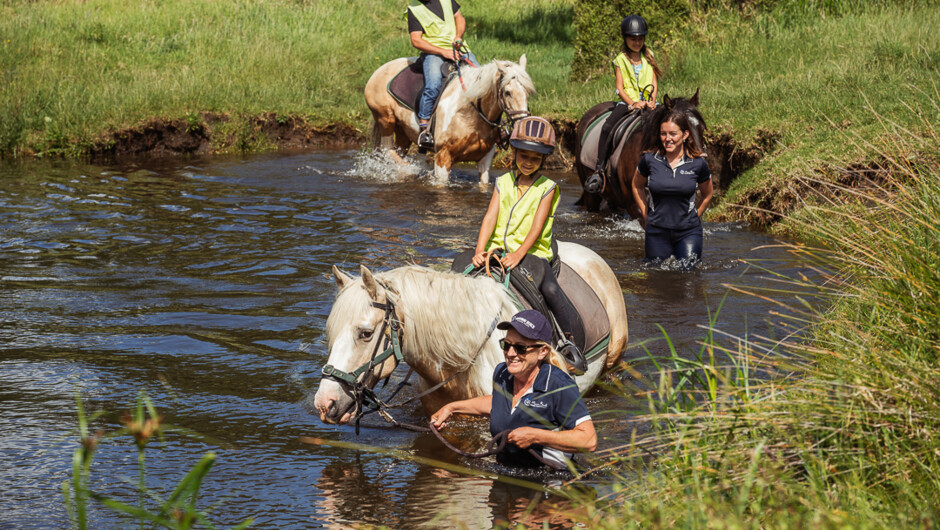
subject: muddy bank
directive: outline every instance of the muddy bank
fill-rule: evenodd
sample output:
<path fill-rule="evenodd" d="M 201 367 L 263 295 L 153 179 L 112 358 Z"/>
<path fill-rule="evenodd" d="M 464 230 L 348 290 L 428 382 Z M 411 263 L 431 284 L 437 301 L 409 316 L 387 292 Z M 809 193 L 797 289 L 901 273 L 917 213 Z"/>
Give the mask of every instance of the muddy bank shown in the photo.
<path fill-rule="evenodd" d="M 237 151 L 251 151 L 269 149 L 300 149 L 357 147 L 365 141 L 365 135 L 352 125 L 340 123 L 324 125 L 310 124 L 305 118 L 294 116 L 281 116 L 271 113 L 248 117 L 232 117 L 225 114 L 202 113 L 183 119 L 171 119 L 157 118 L 133 127 L 107 133 L 89 146 L 87 154 L 93 159 L 150 156 L 170 156 L 192 154 L 207 154 Z"/>

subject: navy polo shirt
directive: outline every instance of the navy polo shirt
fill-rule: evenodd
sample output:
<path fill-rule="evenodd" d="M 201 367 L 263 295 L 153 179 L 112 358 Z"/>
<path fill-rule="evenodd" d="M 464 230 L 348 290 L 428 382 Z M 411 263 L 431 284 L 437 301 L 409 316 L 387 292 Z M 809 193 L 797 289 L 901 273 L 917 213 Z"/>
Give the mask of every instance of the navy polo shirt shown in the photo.
<path fill-rule="evenodd" d="M 676 168 L 671 168 L 665 157 L 656 153 L 644 153 L 637 165 L 637 171 L 648 179 L 649 199 L 649 208 L 647 218 L 647 225 L 674 230 L 684 230 L 701 226 L 701 221 L 695 207 L 695 195 L 698 185 L 711 179 L 710 169 L 704 159 L 700 157 L 693 158 L 686 156 Z"/>
<path fill-rule="evenodd" d="M 505 430 L 526 426 L 550 430 L 570 430 L 579 424 L 591 418 L 574 380 L 563 371 L 547 362 L 543 362 L 532 386 L 520 399 L 515 409 L 512 408 L 512 394 L 514 377 L 503 362 L 495 368 L 490 427 L 491 434 L 495 435 Z M 497 455 L 497 461 L 505 465 L 521 467 L 535 467 L 543 465 L 526 450 L 512 444 L 507 444 L 504 450 Z M 545 460 L 562 463 L 573 455 L 555 449 L 534 445 L 530 447 L 539 452 Z"/>

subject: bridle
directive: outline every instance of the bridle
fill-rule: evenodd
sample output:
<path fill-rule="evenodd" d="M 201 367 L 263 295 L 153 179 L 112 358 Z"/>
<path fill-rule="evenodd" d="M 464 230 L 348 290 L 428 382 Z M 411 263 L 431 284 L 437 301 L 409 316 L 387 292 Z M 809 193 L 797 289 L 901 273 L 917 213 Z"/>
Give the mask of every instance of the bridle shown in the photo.
<path fill-rule="evenodd" d="M 389 409 L 401 407 L 417 400 L 437 390 L 471 368 L 475 363 L 480 353 L 496 328 L 498 317 L 493 319 L 486 335 L 475 352 L 470 362 L 462 369 L 457 371 L 447 378 L 403 402 L 393 405 L 389 404 L 408 382 L 413 370 L 412 368 L 385 402 L 365 383 L 369 373 L 392 356 L 399 363 L 404 362 L 402 351 L 402 321 L 396 317 L 395 304 L 387 297 L 385 303 L 371 302 L 372 307 L 383 310 L 384 314 L 380 334 L 383 338 L 375 343 L 369 360 L 351 372 L 343 371 L 327 363 L 322 369 L 322 375 L 350 388 L 355 404 L 355 428 L 358 436 L 361 418 L 366 414 L 378 412 L 390 425 L 427 433 L 427 428 L 415 426 L 398 421 L 388 413 Z M 378 353 L 383 346 L 383 351 Z"/>
<path fill-rule="evenodd" d="M 501 148 L 507 148 L 512 127 L 517 121 L 530 115 L 527 110 L 514 110 L 507 108 L 507 103 L 502 88 L 503 81 L 505 74 L 501 72 L 496 82 L 497 88 L 496 98 L 500 113 L 495 122 L 489 119 L 482 110 L 481 101 L 482 98 L 478 98 L 472 105 L 483 121 L 495 129 L 499 131 L 496 144 Z M 504 118 L 509 118 L 507 122 Z"/>
<path fill-rule="evenodd" d="M 380 334 L 383 338 L 376 341 L 371 354 L 369 361 L 360 366 L 352 372 L 346 372 L 338 369 L 332 365 L 326 364 L 322 369 L 323 376 L 333 379 L 350 387 L 356 404 L 356 433 L 359 433 L 359 422 L 364 414 L 365 405 L 377 411 L 383 404 L 372 389 L 365 385 L 366 379 L 375 367 L 380 365 L 393 355 L 397 363 L 403 362 L 403 357 L 401 349 L 401 321 L 395 317 L 395 305 L 388 297 L 385 303 L 371 302 L 372 307 L 383 310 L 384 314 Z M 378 353 L 383 344 L 386 348 L 380 353 Z"/>

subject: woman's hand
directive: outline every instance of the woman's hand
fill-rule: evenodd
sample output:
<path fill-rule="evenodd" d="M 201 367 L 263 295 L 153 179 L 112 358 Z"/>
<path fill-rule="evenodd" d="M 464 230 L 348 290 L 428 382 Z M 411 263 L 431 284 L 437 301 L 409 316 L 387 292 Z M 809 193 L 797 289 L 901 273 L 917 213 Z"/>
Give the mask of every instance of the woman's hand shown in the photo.
<path fill-rule="evenodd" d="M 510 432 L 507 438 L 507 441 L 523 449 L 526 449 L 531 446 L 540 443 L 540 435 L 547 431 L 531 427 L 520 427 Z"/>
<path fill-rule="evenodd" d="M 449 404 L 444 406 L 431 416 L 430 422 L 435 429 L 442 430 L 447 427 L 446 420 L 452 415 L 452 411 Z"/>
<path fill-rule="evenodd" d="M 504 256 L 500 261 L 507 269 L 511 270 L 515 268 L 525 257 L 527 253 L 521 252 L 521 254 L 518 250 Z"/>

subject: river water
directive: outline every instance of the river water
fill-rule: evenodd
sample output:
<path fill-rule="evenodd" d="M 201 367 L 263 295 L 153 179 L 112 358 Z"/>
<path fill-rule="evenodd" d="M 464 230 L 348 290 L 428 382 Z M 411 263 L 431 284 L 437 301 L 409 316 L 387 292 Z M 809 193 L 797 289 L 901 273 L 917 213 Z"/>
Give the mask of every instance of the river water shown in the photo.
<path fill-rule="evenodd" d="M 76 392 L 89 409 L 110 412 L 94 424 L 110 431 L 143 389 L 152 397 L 167 423 L 197 432 L 200 436 L 172 433 L 148 446 L 147 486 L 165 497 L 201 455 L 214 450 L 219 459 L 203 485 L 200 506 L 218 505 L 209 519 L 226 526 L 253 516 L 256 528 L 343 527 L 354 525 L 487 527 L 505 517 L 513 521 L 534 496 L 531 491 L 484 477 L 456 474 L 436 466 L 368 451 L 303 444 L 302 435 L 358 443 L 485 470 L 493 464 L 456 458 L 429 435 L 387 429 L 368 421 L 358 437 L 352 427 L 325 426 L 308 410 L 326 355 L 323 331 L 335 291 L 331 265 L 357 273 L 360 262 L 378 271 L 413 263 L 443 268 L 459 250 L 472 244 L 492 191 L 474 183 L 474 170 L 458 169 L 450 186 L 436 188 L 414 174 L 350 150 L 144 162 L 105 166 L 45 162 L 0 166 L 0 492 L 0 528 L 48 528 L 68 525 L 59 486 L 70 476 L 71 454 L 76 445 Z M 659 324 L 684 353 L 695 350 L 711 315 L 721 306 L 717 327 L 735 335 L 775 332 L 767 317 L 774 303 L 728 290 L 726 284 L 775 287 L 772 276 L 740 261 L 747 260 L 790 277 L 804 271 L 770 236 L 740 225 L 706 223 L 704 266 L 694 273 L 644 267 L 642 233 L 636 223 L 620 217 L 587 213 L 573 204 L 579 193 L 574 173 L 555 172 L 563 193 L 556 220 L 556 235 L 594 249 L 608 261 L 620 279 L 631 325 L 627 360 L 644 358 L 643 341 L 654 353 L 666 350 Z M 126 439 L 102 444 L 92 467 L 92 488 L 135 503 L 136 452 Z M 637 410 L 631 400 L 595 390 L 587 398 L 592 411 Z M 622 444 L 623 428 L 615 422 L 599 422 L 600 447 Z M 122 526 L 123 521 L 99 507 L 91 512 L 93 526 Z M 420 410 L 405 410 L 403 420 L 421 422 Z M 484 424 L 470 426 L 483 440 Z"/>

